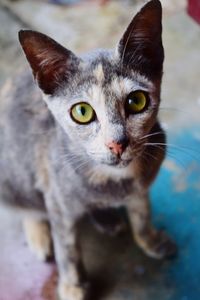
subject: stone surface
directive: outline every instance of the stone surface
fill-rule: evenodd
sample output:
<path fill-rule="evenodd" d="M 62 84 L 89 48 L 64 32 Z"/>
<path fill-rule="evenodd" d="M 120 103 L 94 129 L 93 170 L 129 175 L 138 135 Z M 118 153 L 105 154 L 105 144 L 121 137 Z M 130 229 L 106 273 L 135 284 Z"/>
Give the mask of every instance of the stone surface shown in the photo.
<path fill-rule="evenodd" d="M 1 4 L 0 6 L 0 71 L 1 69 L 0 76 L 0 86 L 1 86 L 7 77 L 12 76 L 14 72 L 17 70 L 24 60 L 21 54 L 21 52 L 18 45 L 17 38 L 17 33 L 20 29 L 22 27 L 22 23 L 18 20 L 18 18 L 9 13 L 9 12 L 5 7 L 1 7 Z"/>

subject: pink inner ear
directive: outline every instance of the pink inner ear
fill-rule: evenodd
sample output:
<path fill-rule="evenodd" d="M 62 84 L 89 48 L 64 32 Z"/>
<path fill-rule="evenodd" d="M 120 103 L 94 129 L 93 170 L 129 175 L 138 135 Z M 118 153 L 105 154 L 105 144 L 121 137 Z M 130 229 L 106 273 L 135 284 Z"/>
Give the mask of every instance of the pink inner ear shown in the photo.
<path fill-rule="evenodd" d="M 51 51 L 46 50 L 41 53 L 36 55 L 32 60 L 34 66 L 32 67 L 34 75 L 37 81 L 40 88 L 47 94 L 52 94 L 65 79 L 66 76 L 67 78 L 67 61 L 68 63 L 67 57 L 58 55 L 57 53 L 52 53 L 52 51 Z"/>
<path fill-rule="evenodd" d="M 162 43 L 162 26 L 161 22 L 162 16 L 162 10 L 161 6 L 160 1 L 156 0 L 152 0 L 145 5 L 141 10 L 133 19 L 126 31 L 119 44 L 119 54 L 124 64 L 132 69 L 134 68 L 137 71 L 141 72 L 151 78 L 155 77 L 161 77 L 162 73 L 162 68 L 164 56 L 163 48 Z"/>
<path fill-rule="evenodd" d="M 50 38 L 45 35 L 38 32 L 30 31 L 20 31 L 19 35 L 19 39 L 28 61 L 32 69 L 33 74 L 37 81 L 40 88 L 47 94 L 53 94 L 54 92 L 64 80 L 67 80 L 67 77 L 72 65 L 73 60 L 77 62 L 77 59 L 74 54 Z"/>
<path fill-rule="evenodd" d="M 162 17 L 162 8 L 159 0 L 153 0 L 149 2 L 141 9 L 141 10 L 133 19 L 129 25 L 125 33 L 120 42 L 120 44 L 124 46 L 124 47 L 127 46 L 127 42 L 129 42 L 133 41 L 136 43 L 138 37 L 143 38 L 149 38 L 153 39 L 157 36 L 161 37 L 162 29 L 161 21 Z"/>

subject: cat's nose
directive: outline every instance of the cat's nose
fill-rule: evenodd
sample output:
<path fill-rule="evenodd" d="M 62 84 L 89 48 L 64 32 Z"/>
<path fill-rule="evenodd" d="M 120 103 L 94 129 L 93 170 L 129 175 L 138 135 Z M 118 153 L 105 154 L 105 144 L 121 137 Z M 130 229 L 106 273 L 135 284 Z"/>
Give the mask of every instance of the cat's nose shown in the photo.
<path fill-rule="evenodd" d="M 128 145 L 128 140 L 127 138 L 123 138 L 123 139 L 116 141 L 114 141 L 106 143 L 106 145 L 112 152 L 118 156 L 121 156 L 124 151 Z"/>

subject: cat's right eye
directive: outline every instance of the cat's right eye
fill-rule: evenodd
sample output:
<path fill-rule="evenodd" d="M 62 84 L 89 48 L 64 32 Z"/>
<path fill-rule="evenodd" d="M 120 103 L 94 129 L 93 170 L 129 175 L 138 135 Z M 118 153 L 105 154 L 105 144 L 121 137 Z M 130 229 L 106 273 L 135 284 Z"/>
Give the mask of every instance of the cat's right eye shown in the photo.
<path fill-rule="evenodd" d="M 136 114 L 140 113 L 144 111 L 148 105 L 149 100 L 147 95 L 145 92 L 138 90 L 130 93 L 127 97 L 125 105 L 126 113 L 129 114 Z"/>
<path fill-rule="evenodd" d="M 76 123 L 85 125 L 93 121 L 94 121 L 95 117 L 95 112 L 93 108 L 88 103 L 84 102 L 80 103 L 78 103 L 73 106 L 70 113 L 71 117 Z"/>

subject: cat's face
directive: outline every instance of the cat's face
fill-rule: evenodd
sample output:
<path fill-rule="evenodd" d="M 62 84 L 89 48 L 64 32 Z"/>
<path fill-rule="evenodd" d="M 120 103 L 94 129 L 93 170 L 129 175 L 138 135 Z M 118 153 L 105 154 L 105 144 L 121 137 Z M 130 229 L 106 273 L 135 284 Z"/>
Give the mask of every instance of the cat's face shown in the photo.
<path fill-rule="evenodd" d="M 157 110 L 159 102 L 159 96 L 156 92 L 155 85 L 151 81 L 135 72 L 129 70 L 128 73 L 120 70 L 121 66 L 114 53 L 97 53 L 92 62 L 86 63 L 79 66 L 79 72 L 75 75 L 70 83 L 70 88 L 61 89 L 59 94 L 50 99 L 47 96 L 46 100 L 50 109 L 69 137 L 73 146 L 73 150 L 78 154 L 84 151 L 94 160 L 98 162 L 110 165 L 125 166 L 134 158 L 138 156 L 142 150 L 143 141 L 142 137 L 147 134 L 152 127 L 156 119 Z"/>
<path fill-rule="evenodd" d="M 142 152 L 144 148 L 145 138 L 155 123 L 160 99 L 160 86 L 162 74 L 162 66 L 164 57 L 161 36 L 161 8 L 159 0 L 152 0 L 135 16 L 121 40 L 116 51 L 97 51 L 81 58 L 76 57 L 73 53 L 59 45 L 49 38 L 39 33 L 28 31 L 20 32 L 20 40 L 38 83 L 44 94 L 44 98 L 49 108 L 68 136 L 74 152 L 78 154 L 87 153 L 88 158 L 98 163 L 120 167 L 125 167 Z"/>

